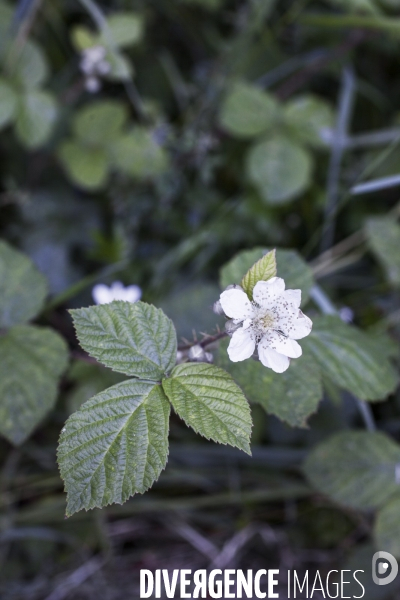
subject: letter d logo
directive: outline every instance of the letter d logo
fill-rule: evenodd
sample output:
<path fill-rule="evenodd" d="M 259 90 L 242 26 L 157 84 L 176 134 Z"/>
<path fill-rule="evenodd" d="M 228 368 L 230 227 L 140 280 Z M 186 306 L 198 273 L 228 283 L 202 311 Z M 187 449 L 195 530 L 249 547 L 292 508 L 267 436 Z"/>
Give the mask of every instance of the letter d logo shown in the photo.
<path fill-rule="evenodd" d="M 375 584 L 380 585 L 386 585 L 394 581 L 398 573 L 398 569 L 399 569 L 397 561 L 393 555 L 384 551 L 380 551 L 375 553 L 372 559 L 372 577 Z"/>

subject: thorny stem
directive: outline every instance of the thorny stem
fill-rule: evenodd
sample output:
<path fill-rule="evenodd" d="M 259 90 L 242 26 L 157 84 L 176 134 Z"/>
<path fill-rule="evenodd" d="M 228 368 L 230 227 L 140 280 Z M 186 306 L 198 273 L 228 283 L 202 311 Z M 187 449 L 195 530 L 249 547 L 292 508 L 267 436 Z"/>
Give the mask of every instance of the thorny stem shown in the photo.
<path fill-rule="evenodd" d="M 204 348 L 229 335 L 225 332 L 220 332 L 214 336 L 206 335 L 200 342 L 194 341 L 191 343 L 185 344 L 178 346 L 178 350 L 181 351 L 188 350 L 195 345 L 198 345 Z"/>

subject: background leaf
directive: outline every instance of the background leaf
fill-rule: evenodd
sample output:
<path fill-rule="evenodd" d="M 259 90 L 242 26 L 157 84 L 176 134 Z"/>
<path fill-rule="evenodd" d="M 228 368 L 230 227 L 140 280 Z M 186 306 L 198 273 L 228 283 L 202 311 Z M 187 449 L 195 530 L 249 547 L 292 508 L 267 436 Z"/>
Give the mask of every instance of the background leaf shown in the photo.
<path fill-rule="evenodd" d="M 108 144 L 119 135 L 128 118 L 128 114 L 125 105 L 118 101 L 112 100 L 104 100 L 90 103 L 82 108 L 76 115 L 73 121 L 72 130 L 77 139 L 86 144 L 92 146 L 102 146 Z"/>
<path fill-rule="evenodd" d="M 68 359 L 67 347 L 63 339 L 56 333 L 50 329 L 24 325 L 14 326 L 7 334 L 0 336 L 0 433 L 12 443 L 18 445 L 24 442 L 45 416 L 53 407 L 57 396 L 58 386 L 58 379 L 66 367 Z"/>
<path fill-rule="evenodd" d="M 388 358 L 382 354 L 372 338 L 354 327 L 345 324 L 339 317 L 327 315 L 313 318 L 313 331 L 303 342 L 304 347 L 309 349 L 323 372 L 338 386 L 349 391 L 362 400 L 382 400 L 395 390 L 398 382 L 398 377 Z"/>
<path fill-rule="evenodd" d="M 365 229 L 368 245 L 384 268 L 387 274 L 388 280 L 396 286 L 400 286 L 400 226 L 390 217 L 376 217 L 369 219 L 366 223 Z"/>
<path fill-rule="evenodd" d="M 286 103 L 283 113 L 283 117 L 286 125 L 298 138 L 300 141 L 313 146 L 322 146 L 326 145 L 323 140 L 323 130 L 332 129 L 334 125 L 334 114 L 332 108 L 323 100 L 315 96 L 307 94 L 295 98 Z"/>
<path fill-rule="evenodd" d="M 383 549 L 400 559 L 400 498 L 396 497 L 378 511 L 374 527 L 374 535 L 377 547 Z"/>
<path fill-rule="evenodd" d="M 108 31 L 105 31 L 100 38 L 100 43 L 107 45 L 110 35 L 114 45 L 120 47 L 124 47 L 139 43 L 141 41 L 143 34 L 143 20 L 140 16 L 130 12 L 120 12 L 107 18 Z"/>
<path fill-rule="evenodd" d="M 47 293 L 47 283 L 45 277 L 39 272 L 31 261 L 27 256 L 11 247 L 5 241 L 0 241 L 0 328 L 8 328 L 14 325 L 24 323 L 34 318 L 38 313 L 42 307 Z"/>
<path fill-rule="evenodd" d="M 277 271 L 276 262 L 276 253 L 274 249 L 266 254 L 255 263 L 247 272 L 241 281 L 241 285 L 249 297 L 252 298 L 254 287 L 258 281 L 266 281 L 275 276 Z"/>
<path fill-rule="evenodd" d="M 281 135 L 258 143 L 250 149 L 247 158 L 247 173 L 250 180 L 255 186 L 267 204 L 283 204 L 296 198 L 308 187 L 311 181 L 312 163 L 311 155 L 301 146 L 296 142 L 287 137 Z"/>
<path fill-rule="evenodd" d="M 109 304 L 73 310 L 71 312 L 79 341 L 81 345 L 87 352 L 101 363 L 118 372 L 128 375 L 157 380 L 174 367 L 176 360 L 177 343 L 175 330 L 172 322 L 161 310 L 142 302 L 131 303 L 120 301 L 114 301 Z"/>
<path fill-rule="evenodd" d="M 278 107 L 276 102 L 272 96 L 253 85 L 243 82 L 236 82 L 228 92 L 221 107 L 219 118 L 220 126 L 232 135 L 241 138 L 250 138 L 258 135 L 273 127 L 276 120 Z"/>
<path fill-rule="evenodd" d="M 251 359 L 236 363 L 230 361 L 226 351 L 229 341 L 225 340 L 221 343 L 218 355 L 218 364 L 229 372 L 244 392 L 250 402 L 260 404 L 268 414 L 272 414 L 293 427 L 305 427 L 308 418 L 316 411 L 323 394 L 320 372 L 313 358 L 306 354 L 292 361 L 288 370 L 281 374 L 274 373 L 271 369 L 266 368 L 258 361 Z"/>
<path fill-rule="evenodd" d="M 128 380 L 112 387 L 99 394 L 87 402 L 69 418 L 61 433 L 58 457 L 61 476 L 64 480 L 68 496 L 67 513 L 68 517 L 78 510 L 105 506 L 111 503 L 123 503 L 132 495 L 145 492 L 159 476 L 166 464 L 168 452 L 168 437 L 170 406 L 160 385 L 136 380 Z"/>
<path fill-rule="evenodd" d="M 13 76 L 21 86 L 27 89 L 32 90 L 40 85 L 47 79 L 49 72 L 47 60 L 39 45 L 32 41 L 27 40 L 18 54 L 16 62 L 13 68 Z"/>
<path fill-rule="evenodd" d="M 0 129 L 12 121 L 17 109 L 18 99 L 16 94 L 13 89 L 4 78 L 0 78 Z"/>
<path fill-rule="evenodd" d="M 286 289 L 301 289 L 302 293 L 302 306 L 306 303 L 309 297 L 309 292 L 313 284 L 313 277 L 311 269 L 295 250 L 276 249 L 277 276 L 285 279 Z M 245 250 L 238 253 L 226 264 L 220 269 L 220 282 L 221 288 L 225 289 L 228 285 L 235 283 L 240 284 L 243 277 L 246 273 L 268 250 L 258 247 L 251 250 Z"/>
<path fill-rule="evenodd" d="M 382 432 L 344 431 L 333 436 L 327 441 L 314 448 L 306 460 L 304 467 L 305 472 L 312 485 L 320 492 L 330 497 L 335 501 L 346 506 L 359 509 L 372 509 L 384 505 L 389 498 L 399 490 L 399 486 L 396 475 L 400 464 L 400 447 Z"/>
<path fill-rule="evenodd" d="M 157 176 L 161 174 L 167 169 L 168 163 L 167 155 L 161 146 L 154 140 L 151 132 L 143 128 L 137 127 L 130 133 L 120 137 L 112 144 L 111 153 L 114 166 L 123 173 L 139 179 L 145 179 Z"/>
<path fill-rule="evenodd" d="M 176 412 L 195 432 L 213 441 L 234 446 L 250 454 L 250 439 L 252 423 L 249 406 L 243 393 L 227 372 L 215 366 L 203 363 L 186 363 L 175 367 L 170 377 L 162 382 L 164 390 Z"/>
<path fill-rule="evenodd" d="M 71 40 L 74 46 L 78 52 L 81 52 L 96 45 L 97 43 L 97 36 L 91 32 L 88 28 L 84 26 L 78 25 L 72 29 L 71 36 Z"/>
<path fill-rule="evenodd" d="M 107 79 L 113 81 L 123 81 L 128 79 L 134 76 L 134 69 L 131 62 L 127 56 L 121 52 L 113 50 L 109 50 L 106 56 L 106 60 L 110 66 L 110 70 L 107 74 Z"/>
<path fill-rule="evenodd" d="M 59 158 L 72 181 L 81 188 L 89 190 L 97 190 L 102 188 L 107 182 L 109 171 L 109 166 L 107 154 L 102 148 L 86 148 L 79 143 L 72 141 L 65 141 L 59 149 Z"/>
<path fill-rule="evenodd" d="M 37 149 L 48 141 L 53 129 L 57 116 L 57 107 L 53 96 L 46 92 L 36 90 L 32 90 L 20 99 L 20 104 L 16 120 L 16 131 L 19 139 L 24 146 L 29 149 Z"/>

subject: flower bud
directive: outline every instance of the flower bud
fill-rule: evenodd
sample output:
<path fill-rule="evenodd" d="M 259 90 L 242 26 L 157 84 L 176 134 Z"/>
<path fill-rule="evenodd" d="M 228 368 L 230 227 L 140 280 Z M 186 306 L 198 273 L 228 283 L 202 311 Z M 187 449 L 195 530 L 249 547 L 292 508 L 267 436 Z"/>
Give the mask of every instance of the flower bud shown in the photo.
<path fill-rule="evenodd" d="M 339 315 L 342 321 L 346 323 L 352 323 L 354 319 L 354 313 L 352 309 L 348 307 L 344 306 L 339 311 Z"/>
<path fill-rule="evenodd" d="M 227 334 L 231 337 L 236 330 L 241 326 L 241 323 L 236 324 L 233 319 L 229 319 L 231 320 L 226 321 L 225 326 L 225 330 Z"/>
<path fill-rule="evenodd" d="M 204 350 L 199 344 L 195 344 L 195 345 L 191 347 L 188 353 L 188 357 L 190 361 L 197 362 L 205 362 L 206 360 L 206 354 Z"/>
<path fill-rule="evenodd" d="M 212 307 L 213 312 L 217 315 L 221 315 L 225 316 L 220 300 L 217 300 L 213 305 L 213 309 Z"/>
<path fill-rule="evenodd" d="M 209 352 L 205 352 L 205 356 L 206 362 L 212 364 L 214 360 L 214 358 L 213 354 Z"/>
<path fill-rule="evenodd" d="M 181 364 L 185 358 L 185 353 L 183 352 L 178 350 L 176 354 L 176 362 L 177 364 Z"/>
<path fill-rule="evenodd" d="M 85 88 L 88 92 L 93 93 L 97 93 L 101 88 L 101 84 L 98 78 L 94 77 L 88 77 L 85 81 Z"/>

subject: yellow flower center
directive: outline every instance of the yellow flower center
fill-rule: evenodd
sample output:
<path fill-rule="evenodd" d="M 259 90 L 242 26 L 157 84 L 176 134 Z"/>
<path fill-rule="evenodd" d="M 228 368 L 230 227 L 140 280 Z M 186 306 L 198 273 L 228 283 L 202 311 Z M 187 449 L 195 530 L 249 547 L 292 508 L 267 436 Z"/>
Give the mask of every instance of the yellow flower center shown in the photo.
<path fill-rule="evenodd" d="M 272 327 L 274 323 L 274 319 L 272 315 L 269 313 L 267 313 L 259 319 L 259 321 L 263 328 L 267 329 Z"/>

